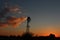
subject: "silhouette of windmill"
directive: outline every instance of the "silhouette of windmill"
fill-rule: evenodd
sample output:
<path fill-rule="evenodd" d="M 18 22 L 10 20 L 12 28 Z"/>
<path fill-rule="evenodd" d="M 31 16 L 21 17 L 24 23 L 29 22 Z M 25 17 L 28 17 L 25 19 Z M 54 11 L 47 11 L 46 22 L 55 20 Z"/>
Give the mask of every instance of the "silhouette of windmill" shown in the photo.
<path fill-rule="evenodd" d="M 30 24 L 31 18 L 29 16 L 27 19 L 27 24 L 26 33 L 29 33 L 29 29 L 30 27 L 29 22 Z"/>

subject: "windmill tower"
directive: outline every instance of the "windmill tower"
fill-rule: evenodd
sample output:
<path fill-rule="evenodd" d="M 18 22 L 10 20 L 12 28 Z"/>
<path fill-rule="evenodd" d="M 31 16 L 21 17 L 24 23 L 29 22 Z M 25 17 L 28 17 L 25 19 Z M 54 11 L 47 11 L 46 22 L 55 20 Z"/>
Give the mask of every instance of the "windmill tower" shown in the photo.
<path fill-rule="evenodd" d="M 30 24 L 31 18 L 29 16 L 27 19 L 27 24 L 26 33 L 29 33 L 29 29 L 30 27 L 29 22 Z"/>

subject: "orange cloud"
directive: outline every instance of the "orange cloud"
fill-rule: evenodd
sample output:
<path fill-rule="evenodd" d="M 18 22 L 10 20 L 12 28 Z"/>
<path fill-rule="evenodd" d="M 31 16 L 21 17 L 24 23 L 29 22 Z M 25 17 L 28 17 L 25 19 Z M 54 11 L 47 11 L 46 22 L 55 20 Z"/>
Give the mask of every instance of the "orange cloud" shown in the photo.
<path fill-rule="evenodd" d="M 28 17 L 22 17 L 18 18 L 14 17 L 9 17 L 11 18 L 7 20 L 8 24 L 13 25 L 11 26 L 16 27 L 20 24 L 24 22 L 27 18 Z"/>
<path fill-rule="evenodd" d="M 8 27 L 8 24 L 6 23 L 1 23 L 0 21 L 0 27 Z"/>
<path fill-rule="evenodd" d="M 26 17 L 22 17 L 18 18 L 14 17 L 9 17 L 5 20 L 7 20 L 7 22 L 0 22 L 0 27 L 7 27 L 11 25 L 12 27 L 16 28 L 18 26 L 20 26 L 18 25 L 22 23 L 28 18 Z"/>
<path fill-rule="evenodd" d="M 20 26 L 18 25 L 22 23 L 28 18 L 25 17 L 21 17 L 23 18 L 17 18 L 17 20 L 15 20 L 13 24 L 11 25 L 16 28 L 18 26 Z"/>

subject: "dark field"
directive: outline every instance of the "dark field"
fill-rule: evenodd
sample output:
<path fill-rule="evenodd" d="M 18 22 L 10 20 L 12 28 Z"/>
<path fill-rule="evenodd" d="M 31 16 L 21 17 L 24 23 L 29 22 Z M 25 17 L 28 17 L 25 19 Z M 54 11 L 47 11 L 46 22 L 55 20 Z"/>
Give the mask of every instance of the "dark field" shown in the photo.
<path fill-rule="evenodd" d="M 9 36 L 0 36 L 0 40 L 60 40 L 60 37 L 55 37 L 55 35 L 53 34 L 48 35 L 50 36 L 33 36 L 32 34 L 26 33 L 26 34 L 21 35 L 23 36 L 11 36 L 13 35 Z"/>

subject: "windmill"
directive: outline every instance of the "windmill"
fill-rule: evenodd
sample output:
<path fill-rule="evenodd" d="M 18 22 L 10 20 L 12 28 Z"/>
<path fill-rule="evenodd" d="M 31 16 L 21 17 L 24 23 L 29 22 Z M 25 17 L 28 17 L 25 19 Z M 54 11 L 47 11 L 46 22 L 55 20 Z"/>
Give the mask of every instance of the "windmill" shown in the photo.
<path fill-rule="evenodd" d="M 30 27 L 29 22 L 30 24 L 31 18 L 29 17 L 27 17 L 27 24 L 26 33 L 29 33 L 29 29 Z"/>

